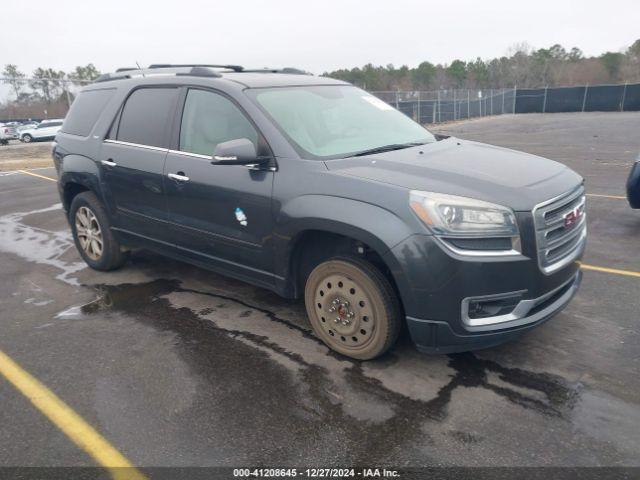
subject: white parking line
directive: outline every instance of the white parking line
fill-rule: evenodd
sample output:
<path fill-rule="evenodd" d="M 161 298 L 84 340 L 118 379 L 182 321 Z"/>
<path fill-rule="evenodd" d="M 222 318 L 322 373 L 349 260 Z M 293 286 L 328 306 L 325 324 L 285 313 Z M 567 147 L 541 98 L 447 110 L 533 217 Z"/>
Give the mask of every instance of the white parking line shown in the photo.
<path fill-rule="evenodd" d="M 26 169 L 16 170 L 12 171 L 0 172 L 0 177 L 13 175 L 23 173 L 23 171 L 35 171 L 46 170 L 55 169 L 55 167 L 39 167 L 37 168 Z"/>

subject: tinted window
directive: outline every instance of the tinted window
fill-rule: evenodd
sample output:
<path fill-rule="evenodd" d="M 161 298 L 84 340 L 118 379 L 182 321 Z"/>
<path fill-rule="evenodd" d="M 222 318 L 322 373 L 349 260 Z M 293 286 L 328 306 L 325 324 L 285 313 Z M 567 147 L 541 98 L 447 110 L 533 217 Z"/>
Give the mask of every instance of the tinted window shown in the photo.
<path fill-rule="evenodd" d="M 129 97 L 122 112 L 118 129 L 117 140 L 126 142 L 159 147 L 168 147 L 168 140 L 167 129 L 175 98 L 177 94 L 177 89 L 171 88 L 146 88 L 135 90 Z"/>
<path fill-rule="evenodd" d="M 212 155 L 218 143 L 241 138 L 248 138 L 257 146 L 257 132 L 242 112 L 228 99 L 221 95 L 201 90 L 189 90 L 184 107 L 180 136 L 180 150 L 203 155 Z"/>
<path fill-rule="evenodd" d="M 88 136 L 98 119 L 104 108 L 115 92 L 115 89 L 104 89 L 102 90 L 94 90 L 81 92 L 74 101 L 66 118 L 62 130 L 67 133 L 83 136 Z M 52 122 L 47 126 L 56 126 L 62 124 L 62 122 Z"/>
<path fill-rule="evenodd" d="M 37 128 L 42 128 L 40 129 L 60 126 L 64 123 L 62 122 L 41 122 L 43 123 L 39 124 Z M 72 132 L 66 132 L 69 133 L 74 133 Z"/>

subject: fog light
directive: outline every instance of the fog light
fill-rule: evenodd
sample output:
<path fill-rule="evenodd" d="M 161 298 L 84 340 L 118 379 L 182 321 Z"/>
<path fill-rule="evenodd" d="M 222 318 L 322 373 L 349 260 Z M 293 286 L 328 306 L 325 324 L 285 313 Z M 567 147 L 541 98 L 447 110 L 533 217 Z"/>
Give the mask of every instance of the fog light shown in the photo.
<path fill-rule="evenodd" d="M 517 294 L 512 296 L 495 299 L 489 299 L 483 300 L 479 299 L 475 300 L 471 300 L 468 304 L 468 317 L 471 319 L 476 319 L 511 314 L 522 298 L 521 294 Z"/>

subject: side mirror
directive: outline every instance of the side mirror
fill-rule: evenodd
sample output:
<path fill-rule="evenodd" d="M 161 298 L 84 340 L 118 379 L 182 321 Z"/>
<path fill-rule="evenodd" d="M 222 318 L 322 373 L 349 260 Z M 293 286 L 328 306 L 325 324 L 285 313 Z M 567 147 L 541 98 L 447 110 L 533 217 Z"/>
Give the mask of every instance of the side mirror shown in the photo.
<path fill-rule="evenodd" d="M 211 163 L 214 165 L 239 165 L 260 164 L 265 163 L 270 159 L 258 157 L 255 145 L 247 137 L 233 140 L 220 143 L 216 146 Z"/>

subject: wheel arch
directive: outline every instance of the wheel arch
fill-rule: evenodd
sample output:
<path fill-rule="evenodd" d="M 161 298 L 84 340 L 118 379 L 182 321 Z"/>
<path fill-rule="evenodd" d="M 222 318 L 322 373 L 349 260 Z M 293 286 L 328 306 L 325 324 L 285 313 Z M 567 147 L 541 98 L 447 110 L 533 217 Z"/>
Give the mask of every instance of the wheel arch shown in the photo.
<path fill-rule="evenodd" d="M 287 214 L 287 229 L 276 230 L 276 241 L 275 270 L 281 284 L 278 290 L 287 297 L 300 298 L 304 289 L 304 283 L 311 267 L 324 259 L 338 255 L 350 254 L 366 259 L 378 267 L 391 283 L 403 304 L 409 292 L 403 270 L 394 255 L 388 254 L 393 247 L 412 234 L 409 226 L 395 214 L 378 206 L 355 200 L 334 197 L 308 196 L 304 200 L 304 204 L 283 208 L 283 214 Z M 302 216 L 308 211 L 308 215 Z"/>
<path fill-rule="evenodd" d="M 60 194 L 64 210 L 68 212 L 74 197 L 85 191 L 90 191 L 94 193 L 100 201 L 104 203 L 99 180 L 99 171 L 95 163 L 89 158 L 78 155 L 66 155 L 63 159 L 60 169 L 59 184 Z"/>

